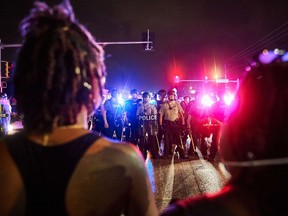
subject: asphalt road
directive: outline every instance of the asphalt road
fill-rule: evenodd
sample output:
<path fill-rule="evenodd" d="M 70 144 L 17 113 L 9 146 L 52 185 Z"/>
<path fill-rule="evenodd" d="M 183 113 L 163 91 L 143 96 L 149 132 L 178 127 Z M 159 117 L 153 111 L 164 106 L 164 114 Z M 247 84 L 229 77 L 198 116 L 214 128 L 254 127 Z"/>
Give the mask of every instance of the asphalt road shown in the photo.
<path fill-rule="evenodd" d="M 152 188 L 156 201 L 157 206 L 160 212 L 166 207 L 172 199 L 181 199 L 196 196 L 205 193 L 211 193 L 219 191 L 226 182 L 230 178 L 230 174 L 227 172 L 222 163 L 219 163 L 218 158 L 216 158 L 215 162 L 211 163 L 205 160 L 195 156 L 194 158 L 185 160 L 179 160 L 176 154 L 170 159 L 159 159 L 155 160 L 147 158 L 146 163 L 148 172 Z"/>

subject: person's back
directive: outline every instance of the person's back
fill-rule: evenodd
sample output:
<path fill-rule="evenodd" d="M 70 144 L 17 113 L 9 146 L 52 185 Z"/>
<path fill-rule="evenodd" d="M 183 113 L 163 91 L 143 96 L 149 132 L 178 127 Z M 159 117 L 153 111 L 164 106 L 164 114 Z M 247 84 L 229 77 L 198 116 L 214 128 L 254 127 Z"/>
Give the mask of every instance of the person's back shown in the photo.
<path fill-rule="evenodd" d="M 154 198 L 149 183 L 144 162 L 139 151 L 129 144 L 116 142 L 93 133 L 87 129 L 87 119 L 100 104 L 106 75 L 103 49 L 83 26 L 74 19 L 74 15 L 69 2 L 65 1 L 61 4 L 50 8 L 44 3 L 37 2 L 31 12 L 21 23 L 21 28 L 24 41 L 19 53 L 14 74 L 15 97 L 17 101 L 17 110 L 23 117 L 23 132 L 3 137 L 0 142 L 0 215 L 100 215 L 157 215 L 157 211 Z"/>
<path fill-rule="evenodd" d="M 181 200 L 167 208 L 162 214 L 163 216 L 172 215 L 197 215 L 258 216 L 278 216 L 287 215 L 286 200 L 283 196 L 288 192 L 288 135 L 288 84 L 288 64 L 281 55 L 273 54 L 274 61 L 270 64 L 262 64 L 258 61 L 244 79 L 235 98 L 226 122 L 224 124 L 219 144 L 222 161 L 225 166 L 231 175 L 231 179 L 227 184 L 219 193 L 213 194 L 206 194 L 198 197 Z M 265 50 L 262 55 L 266 56 L 268 55 Z"/>
<path fill-rule="evenodd" d="M 138 153 L 130 145 L 117 143 L 112 143 L 104 138 L 100 138 L 95 134 L 86 133 L 85 131 L 75 131 L 71 137 L 71 131 L 62 130 L 51 136 L 51 139 L 59 140 L 60 133 L 69 138 L 62 138 L 61 141 L 53 143 L 53 146 L 44 147 L 38 140 L 31 137 L 27 138 L 24 134 L 16 134 L 18 136 L 8 137 L 0 143 L 0 188 L 1 192 L 0 197 L 0 215 L 13 215 L 13 211 L 16 215 L 87 215 L 119 215 L 124 212 L 127 215 L 151 215 L 156 214 L 154 206 L 152 194 L 149 187 L 149 183 L 145 171 L 145 167 Z M 9 213 L 4 211 L 11 209 Z M 65 164 L 61 164 L 64 160 Z"/>

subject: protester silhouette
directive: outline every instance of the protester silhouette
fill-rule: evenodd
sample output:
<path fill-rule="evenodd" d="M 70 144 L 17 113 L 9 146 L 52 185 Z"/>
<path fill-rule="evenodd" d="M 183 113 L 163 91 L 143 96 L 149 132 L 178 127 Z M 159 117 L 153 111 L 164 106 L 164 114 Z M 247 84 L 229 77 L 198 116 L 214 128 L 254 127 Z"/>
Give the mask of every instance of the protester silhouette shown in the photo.
<path fill-rule="evenodd" d="M 16 66 L 14 81 L 18 112 L 24 114 L 24 132 L 4 137 L 0 142 L 0 215 L 100 215 L 157 215 L 157 211 L 147 175 L 145 165 L 140 153 L 133 145 L 122 143 L 102 137 L 87 129 L 87 117 L 100 105 L 102 96 L 102 89 L 105 79 L 105 67 L 103 61 L 103 50 L 84 26 L 75 20 L 70 2 L 66 1 L 56 6 L 50 7 L 41 2 L 36 2 L 30 13 L 21 23 L 21 30 L 24 41 L 19 53 Z"/>

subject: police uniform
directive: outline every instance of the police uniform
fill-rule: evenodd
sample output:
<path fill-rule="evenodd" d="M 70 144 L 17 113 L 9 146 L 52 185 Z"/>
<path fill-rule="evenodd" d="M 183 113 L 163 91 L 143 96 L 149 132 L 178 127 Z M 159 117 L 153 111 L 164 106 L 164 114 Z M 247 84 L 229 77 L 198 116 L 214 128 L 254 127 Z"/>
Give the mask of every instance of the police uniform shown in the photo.
<path fill-rule="evenodd" d="M 106 119 L 105 119 L 104 115 L 104 124 L 107 119 L 107 121 L 109 127 L 104 129 L 103 134 L 108 137 L 113 138 L 114 130 L 116 134 L 116 138 L 119 140 L 122 140 L 123 122 L 123 106 L 115 99 L 111 98 L 111 99 L 106 100 L 103 106 L 104 106 L 104 112 L 106 116 Z"/>
<path fill-rule="evenodd" d="M 182 107 L 180 105 L 177 101 L 173 100 L 174 101 L 168 101 L 162 105 L 159 111 L 160 117 L 160 126 L 164 126 L 165 136 L 164 153 L 164 157 L 168 157 L 169 154 L 172 153 L 172 144 L 176 144 L 177 146 L 176 152 L 177 151 L 178 151 L 182 159 L 185 158 L 185 155 L 181 138 L 182 127 L 184 126 L 183 111 Z"/>
<path fill-rule="evenodd" d="M 144 103 L 140 103 L 136 114 L 138 118 L 138 128 L 140 141 L 139 143 L 139 147 L 143 155 L 145 159 L 147 155 L 147 150 L 150 150 L 153 159 L 155 159 L 159 158 L 159 143 L 157 137 L 158 130 L 157 115 L 157 110 L 156 106 L 151 104 L 148 102 L 142 102 Z"/>
<path fill-rule="evenodd" d="M 125 110 L 127 121 L 126 120 L 125 137 L 127 142 L 130 142 L 136 145 L 137 145 L 138 136 L 137 132 L 138 126 L 138 120 L 136 116 L 136 114 L 139 104 L 141 101 L 142 100 L 137 98 L 135 99 L 131 99 L 126 101 L 125 106 Z"/>
<path fill-rule="evenodd" d="M 185 126 L 184 130 L 182 132 L 182 141 L 185 153 L 186 153 L 186 144 L 189 133 L 189 131 L 187 125 L 188 113 L 189 105 L 190 97 L 188 101 L 185 100 L 186 97 L 184 97 L 184 100 L 180 102 L 180 104 L 184 112 L 184 116 Z"/>
<path fill-rule="evenodd" d="M 189 133 L 192 138 L 190 144 L 190 146 L 188 150 L 188 155 L 191 156 L 195 154 L 196 154 L 196 146 L 199 146 L 198 140 L 200 139 L 200 126 L 201 118 L 203 114 L 203 107 L 200 102 L 199 99 L 194 99 L 196 100 L 190 101 L 190 102 L 187 109 L 188 111 L 187 126 Z"/>
<path fill-rule="evenodd" d="M 104 128 L 103 110 L 104 109 L 103 104 L 101 104 L 97 109 L 94 114 L 93 117 L 93 119 L 92 130 L 99 133 L 100 134 L 103 132 Z"/>

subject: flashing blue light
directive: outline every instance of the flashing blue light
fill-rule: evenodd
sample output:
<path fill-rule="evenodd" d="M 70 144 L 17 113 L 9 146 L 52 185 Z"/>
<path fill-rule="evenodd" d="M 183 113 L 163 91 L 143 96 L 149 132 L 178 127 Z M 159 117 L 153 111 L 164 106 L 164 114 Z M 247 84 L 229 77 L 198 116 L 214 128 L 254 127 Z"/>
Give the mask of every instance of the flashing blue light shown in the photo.
<path fill-rule="evenodd" d="M 125 102 L 121 94 L 119 94 L 118 99 L 118 103 L 122 105 L 124 105 Z"/>
<path fill-rule="evenodd" d="M 282 56 L 282 60 L 283 62 L 287 62 L 288 60 L 288 52 L 286 53 Z"/>
<path fill-rule="evenodd" d="M 151 99 L 153 100 L 150 100 L 150 104 L 154 105 L 158 104 L 157 103 L 155 99 Z"/>
<path fill-rule="evenodd" d="M 259 56 L 259 61 L 264 64 L 268 64 L 272 62 L 273 60 L 277 58 L 278 54 L 277 54 L 273 51 L 264 50 Z"/>

